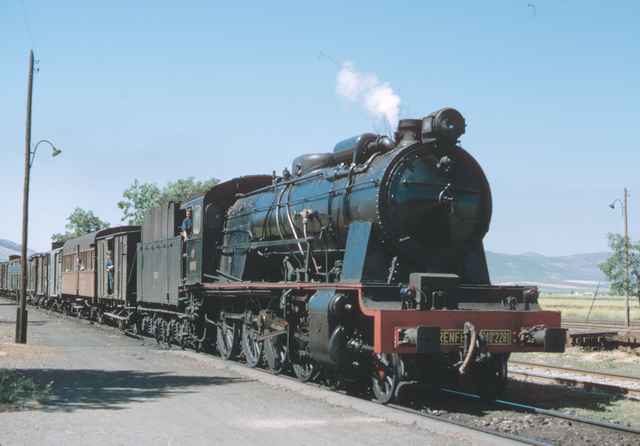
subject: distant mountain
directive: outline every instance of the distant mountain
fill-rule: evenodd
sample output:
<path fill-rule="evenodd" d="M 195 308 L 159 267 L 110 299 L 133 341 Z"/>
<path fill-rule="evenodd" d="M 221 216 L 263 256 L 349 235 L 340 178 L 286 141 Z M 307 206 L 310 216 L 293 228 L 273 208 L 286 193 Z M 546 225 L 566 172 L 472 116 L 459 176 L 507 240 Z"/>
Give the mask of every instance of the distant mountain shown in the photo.
<path fill-rule="evenodd" d="M 0 261 L 7 260 L 10 255 L 20 255 L 21 245 L 18 244 L 9 240 L 4 239 L 0 239 Z M 28 250 L 29 255 L 35 252 L 32 250 Z"/>
<path fill-rule="evenodd" d="M 492 282 L 496 284 L 504 283 L 537 284 L 541 289 L 549 291 L 572 291 L 580 292 L 593 291 L 599 282 L 603 288 L 608 286 L 606 278 L 597 266 L 609 257 L 610 253 L 604 252 L 571 255 L 567 256 L 546 256 L 536 253 L 529 252 L 518 255 L 501 254 L 487 251 L 487 258 Z"/>
<path fill-rule="evenodd" d="M 593 291 L 599 282 L 603 288 L 607 288 L 607 279 L 597 266 L 608 258 L 609 253 L 603 252 L 562 256 L 546 256 L 533 252 L 528 252 L 517 255 L 504 254 L 487 251 L 487 258 L 492 284 L 534 284 L 547 291 L 571 291 L 582 292 Z M 20 255 L 20 244 L 0 238 L 0 261 L 5 260 L 11 255 Z M 35 252 L 30 250 L 29 254 Z"/>

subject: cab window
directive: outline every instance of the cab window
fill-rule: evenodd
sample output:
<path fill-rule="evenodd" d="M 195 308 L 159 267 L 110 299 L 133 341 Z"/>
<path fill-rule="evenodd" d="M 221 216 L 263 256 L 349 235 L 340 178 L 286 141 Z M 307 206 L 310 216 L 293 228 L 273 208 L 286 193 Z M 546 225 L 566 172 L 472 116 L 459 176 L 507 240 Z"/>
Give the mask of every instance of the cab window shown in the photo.
<path fill-rule="evenodd" d="M 199 235 L 201 230 L 202 213 L 202 209 L 200 205 L 197 205 L 193 207 L 192 218 L 193 222 L 193 235 Z"/>

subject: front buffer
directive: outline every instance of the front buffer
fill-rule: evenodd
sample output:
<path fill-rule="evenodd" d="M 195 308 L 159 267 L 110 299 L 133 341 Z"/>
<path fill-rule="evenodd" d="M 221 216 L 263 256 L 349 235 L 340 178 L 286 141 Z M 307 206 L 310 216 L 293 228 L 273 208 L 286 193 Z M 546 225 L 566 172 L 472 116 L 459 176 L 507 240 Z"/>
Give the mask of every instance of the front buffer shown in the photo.
<path fill-rule="evenodd" d="M 433 301 L 428 308 L 419 304 L 410 308 L 392 309 L 366 298 L 367 293 L 364 288 L 358 295 L 361 312 L 372 319 L 373 339 L 372 351 L 374 359 L 372 378 L 372 388 L 375 396 L 383 404 L 397 397 L 402 387 L 407 384 L 426 384 L 430 386 L 470 381 L 481 396 L 488 399 L 495 398 L 505 387 L 507 380 L 507 362 L 511 352 L 564 352 L 567 331 L 561 328 L 561 312 L 542 311 L 537 304 L 537 289 L 521 287 L 498 287 L 488 286 L 459 287 L 449 293 L 458 296 L 455 302 L 444 303 L 438 308 Z M 415 287 L 405 291 L 411 298 Z M 418 285 L 418 295 L 424 296 Z"/>
<path fill-rule="evenodd" d="M 353 375 L 358 382 L 364 371 L 370 376 L 373 393 L 380 402 L 389 403 L 407 383 L 433 386 L 470 380 L 483 397 L 494 398 L 505 386 L 507 378 L 507 362 L 511 352 L 564 352 L 566 333 L 561 327 L 560 312 L 542 311 L 537 304 L 537 289 L 529 287 L 502 287 L 486 285 L 446 287 L 439 284 L 436 292 L 422 287 L 413 279 L 407 289 L 394 286 L 368 286 L 361 284 L 352 284 L 316 290 L 309 302 L 309 352 L 312 358 L 325 369 L 337 371 L 339 375 Z M 448 283 L 456 276 L 439 277 L 428 276 L 428 283 Z"/>

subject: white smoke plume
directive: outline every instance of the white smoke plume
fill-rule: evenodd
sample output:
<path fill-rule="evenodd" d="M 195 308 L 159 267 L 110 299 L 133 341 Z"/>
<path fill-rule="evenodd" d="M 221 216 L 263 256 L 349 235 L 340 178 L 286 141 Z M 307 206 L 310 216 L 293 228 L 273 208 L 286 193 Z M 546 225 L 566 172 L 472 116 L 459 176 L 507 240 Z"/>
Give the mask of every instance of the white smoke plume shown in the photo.
<path fill-rule="evenodd" d="M 372 73 L 359 73 L 351 62 L 344 62 L 337 76 L 337 83 L 336 90 L 338 94 L 353 102 L 360 103 L 374 118 L 379 119 L 384 118 L 391 127 L 395 128 L 397 124 L 399 113 L 399 108 L 401 100 L 388 83 L 380 81 L 376 75 Z"/>

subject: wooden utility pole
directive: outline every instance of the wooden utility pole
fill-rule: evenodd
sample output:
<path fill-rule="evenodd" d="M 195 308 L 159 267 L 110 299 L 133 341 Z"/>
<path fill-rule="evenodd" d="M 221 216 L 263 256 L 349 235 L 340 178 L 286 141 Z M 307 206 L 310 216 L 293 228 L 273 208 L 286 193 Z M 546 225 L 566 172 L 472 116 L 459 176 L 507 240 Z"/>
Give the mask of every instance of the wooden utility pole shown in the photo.
<path fill-rule="evenodd" d="M 32 113 L 32 95 L 33 87 L 34 57 L 33 50 L 30 50 L 29 55 L 28 87 L 27 92 L 27 109 L 25 139 L 24 168 L 23 209 L 22 232 L 21 259 L 21 285 L 19 305 L 17 310 L 15 343 L 27 343 L 27 322 L 28 318 L 26 309 L 27 275 L 28 261 L 27 261 L 29 197 L 29 190 L 31 159 L 31 135 Z"/>
<path fill-rule="evenodd" d="M 630 260 L 629 251 L 630 245 L 628 229 L 628 189 L 624 187 L 624 232 L 625 254 L 625 295 L 626 293 L 625 301 L 626 299 L 625 308 L 626 314 L 625 318 L 627 327 L 630 327 L 630 271 Z"/>

